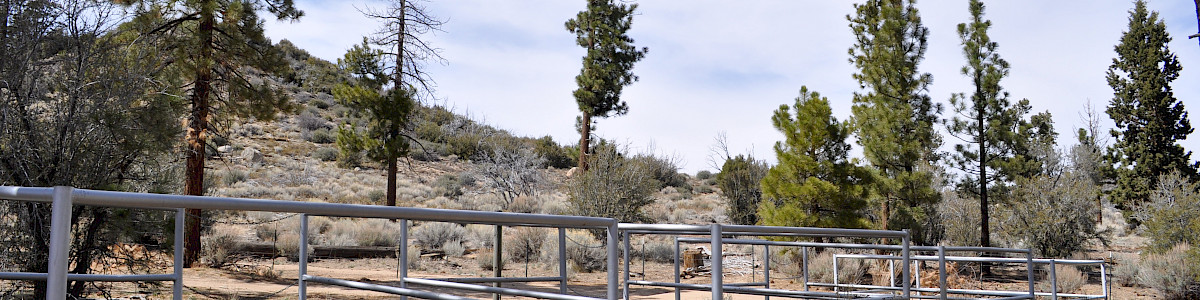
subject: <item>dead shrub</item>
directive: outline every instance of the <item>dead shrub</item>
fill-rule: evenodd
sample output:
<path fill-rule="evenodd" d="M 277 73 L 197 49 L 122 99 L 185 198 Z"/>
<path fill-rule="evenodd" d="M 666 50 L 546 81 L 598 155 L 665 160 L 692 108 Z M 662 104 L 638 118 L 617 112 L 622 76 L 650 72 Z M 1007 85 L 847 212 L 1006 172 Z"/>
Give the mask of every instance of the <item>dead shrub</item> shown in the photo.
<path fill-rule="evenodd" d="M 238 253 L 244 246 L 240 239 L 241 234 L 241 230 L 231 225 L 223 224 L 215 224 L 210 230 L 209 234 L 202 237 L 202 253 L 201 258 L 203 263 L 208 266 L 214 268 L 218 268 L 231 265 L 244 258 Z"/>

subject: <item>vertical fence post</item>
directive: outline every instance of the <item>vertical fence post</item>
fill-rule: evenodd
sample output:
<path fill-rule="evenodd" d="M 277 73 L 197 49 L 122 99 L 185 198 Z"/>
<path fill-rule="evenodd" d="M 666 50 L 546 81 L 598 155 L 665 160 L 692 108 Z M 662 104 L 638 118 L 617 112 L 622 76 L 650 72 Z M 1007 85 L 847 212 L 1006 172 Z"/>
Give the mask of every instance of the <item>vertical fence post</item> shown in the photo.
<path fill-rule="evenodd" d="M 630 299 L 629 283 L 630 275 L 630 256 L 631 248 L 630 243 L 631 237 L 627 231 L 626 233 L 622 235 L 623 253 L 622 252 L 623 263 L 623 278 L 622 293 L 624 299 Z"/>
<path fill-rule="evenodd" d="M 947 274 L 945 254 L 945 247 L 941 245 L 938 246 L 939 266 L 939 300 L 947 300 Z"/>
<path fill-rule="evenodd" d="M 308 251 L 309 218 L 308 214 L 300 214 L 299 245 L 299 253 L 298 276 L 298 299 L 303 300 L 307 299 L 306 292 L 306 282 L 305 277 L 307 273 Z"/>
<path fill-rule="evenodd" d="M 502 253 L 503 241 L 503 225 L 495 225 L 494 239 L 495 237 L 493 253 L 493 276 L 497 278 L 502 277 L 503 251 Z M 501 294 L 497 293 L 493 293 L 493 300 L 501 300 Z M 498 288 L 502 286 L 501 282 L 495 282 L 493 285 Z"/>
<path fill-rule="evenodd" d="M 565 294 L 568 292 L 568 277 L 567 270 L 566 237 L 566 229 L 561 227 L 558 230 L 558 251 L 559 265 L 560 287 L 560 293 Z"/>
<path fill-rule="evenodd" d="M 184 228 L 186 217 L 185 209 L 180 209 L 176 209 L 174 229 L 174 255 L 173 259 L 174 263 L 174 270 L 175 280 L 172 289 L 173 295 L 172 300 L 182 300 L 183 274 Z"/>
<path fill-rule="evenodd" d="M 47 299 L 66 299 L 67 283 L 67 276 L 69 265 L 68 253 L 71 245 L 70 240 L 73 188 L 66 186 L 54 186 L 53 192 L 50 241 L 48 258 Z"/>
<path fill-rule="evenodd" d="M 1051 290 L 1052 300 L 1058 300 L 1058 293 L 1057 288 L 1058 288 L 1056 272 L 1056 264 L 1054 259 L 1050 259 L 1049 269 L 1049 273 L 1051 278 Z"/>
<path fill-rule="evenodd" d="M 712 286 L 712 300 L 722 300 L 723 280 L 723 269 L 722 240 L 721 234 L 722 232 L 722 228 L 720 224 L 711 224 L 711 248 L 712 256 L 711 260 Z"/>
<path fill-rule="evenodd" d="M 802 274 L 804 283 L 803 286 L 805 291 L 809 291 L 809 283 L 808 260 L 808 247 L 801 247 L 802 265 Z"/>
<path fill-rule="evenodd" d="M 770 273 L 771 261 L 770 250 L 769 245 L 764 245 L 764 270 L 765 288 L 770 289 L 771 285 Z M 769 300 L 771 296 L 765 296 L 764 300 Z"/>
<path fill-rule="evenodd" d="M 1104 299 L 1109 299 L 1109 286 L 1107 280 L 1106 267 L 1105 269 L 1106 262 L 1102 262 L 1100 265 L 1100 272 L 1102 287 L 1102 291 L 1104 295 Z"/>
<path fill-rule="evenodd" d="M 398 246 L 398 250 L 401 262 L 398 269 L 400 280 L 400 288 L 407 288 L 408 266 L 409 268 L 408 253 L 409 219 L 401 219 L 400 234 L 400 240 Z M 407 299 L 407 296 L 401 296 L 402 300 Z"/>
<path fill-rule="evenodd" d="M 1035 267 L 1032 253 L 1033 253 L 1031 248 L 1026 250 L 1027 258 L 1027 277 L 1028 283 L 1029 299 L 1036 299 L 1035 288 L 1035 280 L 1034 269 Z"/>
<path fill-rule="evenodd" d="M 619 298 L 618 289 L 618 283 L 619 279 L 618 272 L 618 257 L 617 253 L 619 236 L 618 222 L 614 220 L 609 226 L 607 234 L 607 267 L 607 278 L 606 295 L 609 300 L 615 300 Z"/>
<path fill-rule="evenodd" d="M 680 283 L 681 270 L 680 269 L 680 248 L 679 237 L 675 237 L 674 242 L 673 260 L 674 274 L 673 272 L 674 283 Z M 674 290 L 675 296 L 675 300 L 681 300 L 681 291 L 679 287 L 675 285 Z"/>
<path fill-rule="evenodd" d="M 838 269 L 838 255 L 833 253 L 832 258 L 833 279 L 834 287 L 834 292 L 837 293 L 840 291 L 840 287 Z"/>
<path fill-rule="evenodd" d="M 912 265 L 910 253 L 911 239 L 910 234 L 906 228 L 904 231 L 905 234 L 902 243 L 902 264 L 904 265 L 902 271 L 902 292 L 905 299 L 911 298 L 911 293 L 910 270 Z"/>

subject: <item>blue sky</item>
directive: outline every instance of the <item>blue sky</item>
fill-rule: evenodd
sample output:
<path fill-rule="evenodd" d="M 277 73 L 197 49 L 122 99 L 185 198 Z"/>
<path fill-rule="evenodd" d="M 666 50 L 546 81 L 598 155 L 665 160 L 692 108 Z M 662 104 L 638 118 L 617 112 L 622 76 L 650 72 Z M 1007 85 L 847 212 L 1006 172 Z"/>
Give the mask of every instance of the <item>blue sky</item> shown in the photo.
<path fill-rule="evenodd" d="M 650 52 L 633 70 L 642 80 L 626 88 L 623 96 L 630 108 L 628 115 L 598 120 L 597 133 L 602 137 L 679 158 L 686 173 L 710 169 L 707 157 L 715 136 L 724 131 L 734 153 L 753 152 L 756 157 L 774 163 L 773 144 L 783 137 L 771 127 L 769 117 L 780 104 L 792 104 L 802 85 L 829 98 L 836 118 L 849 119 L 852 95 L 858 88 L 847 51 L 853 42 L 846 15 L 853 12 L 852 1 L 761 0 L 741 1 L 690 0 L 641 1 L 630 35 Z M 426 2 L 430 13 L 447 21 L 443 31 L 426 37 L 448 61 L 445 65 L 431 64 L 428 70 L 437 84 L 439 101 L 459 112 L 521 136 L 551 135 L 561 143 L 574 143 L 579 138 L 573 127 L 578 112 L 571 94 L 584 51 L 574 44 L 574 36 L 562 24 L 585 7 L 585 1 L 547 0 L 458 0 Z M 1073 132 L 1083 124 L 1080 114 L 1088 101 L 1102 114 L 1112 95 L 1104 75 L 1115 54 L 1113 48 L 1127 24 L 1132 1 L 1088 0 L 987 0 L 986 18 L 993 20 L 992 39 L 999 43 L 999 54 L 1011 63 L 1011 75 L 1001 83 L 1015 99 L 1028 98 L 1036 112 L 1052 112 L 1062 149 L 1074 144 Z M 359 14 L 358 8 L 383 7 L 381 1 L 296 1 L 306 15 L 297 23 L 266 21 L 267 35 L 275 40 L 287 39 L 317 56 L 332 61 L 378 28 L 378 23 Z M 920 70 L 934 75 L 929 94 L 936 102 L 947 103 L 951 94 L 972 90 L 969 80 L 957 72 L 964 63 L 955 27 L 969 19 L 965 0 L 927 0 L 917 2 L 925 24 L 930 29 L 929 48 Z M 1148 7 L 1161 13 L 1174 40 L 1168 45 L 1178 56 L 1185 70 L 1173 85 L 1175 94 L 1189 110 L 1200 113 L 1200 43 L 1186 37 L 1197 32 L 1194 2 L 1179 0 L 1151 0 Z M 1200 151 L 1200 136 L 1194 135 L 1182 144 L 1190 151 Z M 944 150 L 949 150 L 958 140 L 946 135 Z M 1200 116 L 1191 115 L 1193 127 L 1200 127 Z"/>

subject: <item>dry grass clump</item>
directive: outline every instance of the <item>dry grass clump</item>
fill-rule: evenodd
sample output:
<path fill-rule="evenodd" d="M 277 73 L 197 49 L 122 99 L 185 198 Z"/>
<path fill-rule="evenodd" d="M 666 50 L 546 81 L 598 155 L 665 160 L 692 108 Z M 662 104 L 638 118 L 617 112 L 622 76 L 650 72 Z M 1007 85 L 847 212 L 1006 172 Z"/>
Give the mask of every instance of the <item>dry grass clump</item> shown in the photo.
<path fill-rule="evenodd" d="M 663 263 L 671 263 L 674 259 L 674 246 L 672 242 L 663 240 L 653 239 L 642 242 L 642 245 L 630 245 L 635 248 L 631 254 L 641 257 L 649 261 Z"/>
<path fill-rule="evenodd" d="M 1076 266 L 1068 265 L 1055 265 L 1055 273 L 1058 293 L 1074 293 L 1080 290 L 1081 287 L 1087 283 L 1087 276 L 1081 272 Z M 1050 279 L 1050 275 L 1048 268 L 1044 273 L 1045 276 L 1042 281 L 1038 283 L 1038 291 L 1049 291 L 1053 288 Z"/>
<path fill-rule="evenodd" d="M 495 259 L 494 253 L 489 251 L 487 252 L 483 252 L 476 256 L 476 261 L 479 267 L 483 270 L 494 270 L 495 264 Z M 505 260 L 501 258 L 500 267 L 502 270 L 505 264 Z"/>
<path fill-rule="evenodd" d="M 201 261 L 206 265 L 213 268 L 218 268 L 234 264 L 243 258 L 237 253 L 245 246 L 241 240 L 242 235 L 242 230 L 234 226 L 225 224 L 216 224 L 210 229 L 208 234 L 203 236 L 201 241 L 202 245 Z"/>
<path fill-rule="evenodd" d="M 464 242 L 474 248 L 491 248 L 494 243 L 494 237 L 495 227 L 491 225 L 474 224 L 468 224 L 465 228 L 467 232 Z"/>
<path fill-rule="evenodd" d="M 567 260 L 575 266 L 578 271 L 585 272 L 601 271 L 606 269 L 607 254 L 605 248 L 605 244 L 595 239 L 593 235 L 586 230 L 568 230 L 566 236 L 566 248 Z M 557 251 L 544 251 L 542 257 L 545 262 L 556 264 L 558 255 Z"/>
<path fill-rule="evenodd" d="M 1159 292 L 1165 299 L 1195 299 L 1200 298 L 1200 283 L 1197 278 L 1200 267 L 1190 264 L 1188 260 L 1190 247 L 1186 244 L 1179 244 L 1163 254 L 1151 254 L 1143 257 L 1138 279 L 1141 285 L 1153 288 Z"/>
<path fill-rule="evenodd" d="M 441 222 L 429 222 L 416 227 L 412 233 L 415 240 L 415 244 L 420 246 L 424 249 L 439 249 L 442 245 L 452 241 L 460 241 L 466 236 L 466 231 L 464 227 L 458 224 Z"/>
<path fill-rule="evenodd" d="M 1140 264 L 1140 259 L 1135 255 L 1121 255 L 1116 257 L 1112 273 L 1114 283 L 1121 286 L 1132 287 L 1138 285 L 1138 279 L 1141 267 Z"/>
<path fill-rule="evenodd" d="M 821 282 L 830 283 L 834 282 L 834 254 L 844 254 L 843 250 L 827 249 L 809 260 L 809 264 L 808 269 L 810 278 L 817 282 Z M 865 263 L 860 259 L 839 259 L 837 263 L 837 282 L 842 284 L 851 283 L 863 283 L 869 268 L 869 264 Z"/>
<path fill-rule="evenodd" d="M 399 244 L 401 223 L 391 221 L 383 219 L 341 219 L 331 224 L 329 230 L 324 235 L 327 243 L 331 245 L 346 246 L 376 246 L 393 247 Z"/>
<path fill-rule="evenodd" d="M 544 243 L 548 240 L 547 235 L 547 228 L 520 227 L 505 230 L 505 237 L 503 249 L 507 258 L 515 262 L 530 262 L 539 256 Z"/>

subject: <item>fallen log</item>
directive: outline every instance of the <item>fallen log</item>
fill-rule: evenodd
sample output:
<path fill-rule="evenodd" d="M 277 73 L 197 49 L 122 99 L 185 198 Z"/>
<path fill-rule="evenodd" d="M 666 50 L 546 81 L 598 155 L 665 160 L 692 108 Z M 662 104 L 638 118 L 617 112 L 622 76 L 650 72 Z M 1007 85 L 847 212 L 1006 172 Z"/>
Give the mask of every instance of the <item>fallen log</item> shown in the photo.
<path fill-rule="evenodd" d="M 311 258 L 380 258 L 395 257 L 397 252 L 397 247 L 375 246 L 329 246 L 322 245 L 318 246 L 312 246 L 310 254 Z M 282 256 L 287 256 L 292 259 L 297 259 L 291 256 L 296 254 L 284 255 L 273 243 L 258 242 L 254 243 L 245 243 L 241 245 L 238 254 L 262 258 L 272 258 Z"/>

